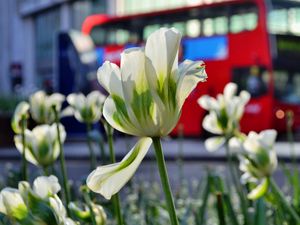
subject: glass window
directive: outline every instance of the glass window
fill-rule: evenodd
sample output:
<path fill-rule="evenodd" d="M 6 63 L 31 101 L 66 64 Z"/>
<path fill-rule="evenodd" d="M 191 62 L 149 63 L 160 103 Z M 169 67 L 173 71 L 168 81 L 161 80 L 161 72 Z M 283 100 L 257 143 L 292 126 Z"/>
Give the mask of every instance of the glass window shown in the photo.
<path fill-rule="evenodd" d="M 245 14 L 244 15 L 244 25 L 246 30 L 254 30 L 256 28 L 258 21 L 258 17 L 256 13 L 247 13 Z"/>
<path fill-rule="evenodd" d="M 184 22 L 175 22 L 177 23 L 173 23 L 172 26 L 173 27 L 180 31 L 180 32 L 182 35 L 183 36 L 187 35 L 186 34 L 186 23 Z"/>
<path fill-rule="evenodd" d="M 116 43 L 119 44 L 124 44 L 128 42 L 129 42 L 130 34 L 128 30 L 119 29 L 117 30 L 116 31 Z"/>
<path fill-rule="evenodd" d="M 201 24 L 199 20 L 195 19 L 187 21 L 186 28 L 187 32 L 187 36 L 192 37 L 198 37 L 200 35 L 201 31 Z"/>
<path fill-rule="evenodd" d="M 224 34 L 228 33 L 228 21 L 227 17 L 218 17 L 214 19 L 215 29 L 215 33 L 218 34 Z"/>
<path fill-rule="evenodd" d="M 152 24 L 154 25 L 149 25 L 145 26 L 143 33 L 143 37 L 145 41 L 149 36 L 149 35 L 155 31 L 155 30 L 159 29 L 160 25 L 158 24 Z"/>
<path fill-rule="evenodd" d="M 274 71 L 274 77 L 275 93 L 275 97 L 281 101 L 288 103 L 295 104 L 299 104 L 300 102 L 300 73 L 296 73 L 283 70 L 278 70 L 280 71 Z"/>
<path fill-rule="evenodd" d="M 204 19 L 203 22 L 203 32 L 205 36 L 212 36 L 214 33 L 214 25 L 213 21 L 214 22 L 212 18 L 206 18 L 208 19 Z"/>
<path fill-rule="evenodd" d="M 288 30 L 288 14 L 286 9 L 274 9 L 276 10 L 271 11 L 268 16 L 268 28 L 271 33 L 286 33 Z"/>
<path fill-rule="evenodd" d="M 295 34 L 300 35 L 300 8 L 291 8 L 289 11 L 289 26 L 290 24 L 289 28 L 290 32 L 294 33 Z"/>
<path fill-rule="evenodd" d="M 268 71 L 260 67 L 256 66 L 252 66 L 252 67 L 237 68 L 233 70 L 233 82 L 237 83 L 239 90 L 239 91 L 244 90 L 248 91 L 251 95 L 251 97 L 259 97 L 265 95 L 267 92 L 270 75 Z"/>
<path fill-rule="evenodd" d="M 233 15 L 232 17 L 231 15 L 230 22 L 230 31 L 233 33 L 238 33 L 244 30 L 244 26 L 243 15 Z"/>
<path fill-rule="evenodd" d="M 50 92 L 52 89 L 53 73 L 54 73 L 53 69 L 54 49 L 54 42 L 56 35 L 60 28 L 60 17 L 58 9 L 53 9 L 46 12 L 39 14 L 35 17 L 36 47 L 35 46 L 36 52 L 36 71 L 38 75 L 38 86 L 42 87 Z"/>

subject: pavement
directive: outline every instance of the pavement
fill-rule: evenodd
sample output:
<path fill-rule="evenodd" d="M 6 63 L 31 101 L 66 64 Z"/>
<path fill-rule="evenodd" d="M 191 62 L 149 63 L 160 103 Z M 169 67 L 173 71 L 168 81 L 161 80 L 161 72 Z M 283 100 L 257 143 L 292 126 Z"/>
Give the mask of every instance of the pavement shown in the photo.
<path fill-rule="evenodd" d="M 166 160 L 177 160 L 179 155 L 181 155 L 181 158 L 187 161 L 225 161 L 225 150 L 226 149 L 222 148 L 215 152 L 209 152 L 205 149 L 203 140 L 193 139 L 185 139 L 183 142 L 179 139 L 163 139 L 162 141 L 163 149 Z M 72 141 L 64 144 L 65 156 L 66 160 L 89 160 L 89 153 L 87 145 L 85 141 L 76 142 Z M 134 146 L 138 139 L 131 137 L 122 137 L 115 139 L 114 143 L 116 155 L 116 159 L 122 159 L 125 154 Z M 275 149 L 277 153 L 279 158 L 285 160 L 289 161 L 291 154 L 291 145 L 287 142 L 276 142 Z M 4 161 L 19 160 L 20 156 L 19 152 L 13 147 L 0 148 L 0 161 Z M 295 156 L 300 160 L 300 142 L 294 143 L 294 148 Z M 145 160 L 152 160 L 155 158 L 154 151 L 150 150 L 146 156 Z M 98 157 L 100 154 L 100 150 L 98 145 L 95 144 L 92 146 Z M 107 145 L 105 145 L 107 153 Z"/>

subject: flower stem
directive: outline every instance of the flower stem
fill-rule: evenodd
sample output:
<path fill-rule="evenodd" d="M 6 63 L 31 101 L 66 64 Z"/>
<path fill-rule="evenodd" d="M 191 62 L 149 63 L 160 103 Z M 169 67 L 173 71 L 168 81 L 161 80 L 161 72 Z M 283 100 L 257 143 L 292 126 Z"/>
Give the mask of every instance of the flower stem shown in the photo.
<path fill-rule="evenodd" d="M 89 150 L 90 156 L 90 164 L 91 170 L 94 170 L 96 167 L 96 157 L 93 150 L 92 145 L 90 134 L 90 133 L 92 129 L 91 127 L 91 123 L 86 123 L 87 137 L 87 142 Z"/>
<path fill-rule="evenodd" d="M 109 147 L 110 157 L 111 164 L 116 162 L 114 149 L 113 142 L 113 129 L 106 121 L 105 124 L 105 128 L 107 135 Z M 118 193 L 116 193 L 116 194 L 112 196 L 112 200 L 114 207 L 115 214 L 117 218 L 118 225 L 124 225 L 123 219 L 121 211 L 120 202 L 120 198 Z"/>
<path fill-rule="evenodd" d="M 225 146 L 226 150 L 226 154 L 228 162 L 228 165 L 230 173 L 231 179 L 234 185 L 240 200 L 241 208 L 244 215 L 245 224 L 249 224 L 248 206 L 248 202 L 246 197 L 245 196 L 243 189 L 235 172 L 234 163 L 232 159 L 232 155 L 230 153 L 228 142 L 227 140 Z"/>
<path fill-rule="evenodd" d="M 162 185 L 166 200 L 168 210 L 170 219 L 172 225 L 179 225 L 178 219 L 176 213 L 175 207 L 170 187 L 169 180 L 165 163 L 165 161 L 163 153 L 161 144 L 160 139 L 159 137 L 154 137 L 152 138 L 153 142 L 156 156 L 156 159 L 160 175 Z"/>
<path fill-rule="evenodd" d="M 58 142 L 59 142 L 60 155 L 59 154 L 60 160 L 61 171 L 62 173 L 63 179 L 64 195 L 66 203 L 66 207 L 68 216 L 70 216 L 70 211 L 68 205 L 69 207 L 70 199 L 70 191 L 68 183 L 67 174 L 65 166 L 64 151 L 63 145 L 62 145 L 60 132 L 59 125 L 59 118 L 58 113 L 55 107 L 51 108 L 53 109 L 55 117 L 55 121 L 56 125 Z"/>
<path fill-rule="evenodd" d="M 101 158 L 102 164 L 105 164 L 106 162 L 106 156 L 104 144 L 103 139 L 99 140 L 99 146 Z"/>
<path fill-rule="evenodd" d="M 23 148 L 22 159 L 22 177 L 24 181 L 27 181 L 28 179 L 27 165 L 26 154 L 26 147 L 25 130 L 27 125 L 26 124 L 26 118 L 27 117 L 23 116 L 21 122 L 21 128 L 22 144 Z"/>
<path fill-rule="evenodd" d="M 93 225 L 97 225 L 95 213 L 94 213 L 92 205 L 92 201 L 89 194 L 89 188 L 88 190 L 87 186 L 83 186 L 81 189 L 83 194 L 84 199 L 86 203 L 88 206 L 91 216 L 92 223 Z"/>
<path fill-rule="evenodd" d="M 294 220 L 295 220 L 297 225 L 299 225 L 300 223 L 300 218 L 299 216 L 294 209 L 287 201 L 285 196 L 284 196 L 279 188 L 272 178 L 269 178 L 271 187 L 274 192 L 275 195 L 279 198 L 280 198 L 281 202 L 286 209 L 290 214 Z"/>

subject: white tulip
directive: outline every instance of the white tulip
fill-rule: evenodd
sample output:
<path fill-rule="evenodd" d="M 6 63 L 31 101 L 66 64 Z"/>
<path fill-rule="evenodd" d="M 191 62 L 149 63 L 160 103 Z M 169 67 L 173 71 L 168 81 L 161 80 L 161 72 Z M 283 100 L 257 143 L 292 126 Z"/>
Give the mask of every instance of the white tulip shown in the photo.
<path fill-rule="evenodd" d="M 14 132 L 18 134 L 22 132 L 22 126 L 21 121 L 22 123 L 22 118 L 27 118 L 28 116 L 29 109 L 30 107 L 28 103 L 24 101 L 23 101 L 19 103 L 16 108 L 13 116 L 12 119 L 11 125 Z"/>
<path fill-rule="evenodd" d="M 56 124 L 49 125 L 43 124 L 45 125 L 40 125 L 35 127 L 32 131 L 28 130 L 29 129 L 25 130 L 26 149 L 26 159 L 33 164 L 43 166 L 41 167 L 46 167 L 52 164 L 56 160 L 59 155 L 60 151 L 58 140 L 58 137 Z M 17 149 L 23 154 L 23 148 L 22 139 L 21 135 L 16 135 L 14 139 Z M 60 123 L 59 127 L 60 131 L 60 138 L 63 144 L 66 137 L 66 133 L 64 127 Z"/>
<path fill-rule="evenodd" d="M 51 124 L 55 121 L 55 116 L 52 107 L 55 107 L 58 112 L 60 112 L 63 101 L 64 102 L 65 98 L 62 94 L 56 93 L 53 94 L 49 96 L 43 91 L 39 91 L 30 96 L 30 101 L 29 99 L 30 105 L 30 110 L 32 118 L 38 123 L 42 124 L 46 123 L 47 124 Z"/>
<path fill-rule="evenodd" d="M 106 98 L 101 92 L 97 91 L 93 91 L 85 97 L 83 94 L 72 94 L 68 95 L 67 100 L 70 106 L 65 110 L 69 110 L 70 114 L 74 114 L 75 118 L 80 122 L 89 123 L 93 123 L 98 122 L 102 114 L 102 110 L 104 102 Z"/>
<path fill-rule="evenodd" d="M 230 138 L 235 135 L 236 132 L 239 131 L 239 123 L 244 111 L 245 106 L 250 99 L 250 94 L 245 91 L 241 91 L 239 96 L 236 96 L 237 89 L 237 85 L 233 83 L 229 83 L 225 86 L 223 95 L 221 94 L 217 95 L 217 98 L 215 98 L 205 95 L 198 99 L 198 102 L 201 107 L 209 111 L 209 114 L 204 118 L 203 123 L 203 127 L 208 131 L 219 136 L 207 139 L 205 142 L 206 149 L 210 151 L 214 151 L 218 149 Z"/>
<path fill-rule="evenodd" d="M 33 190 L 40 198 L 44 198 L 43 199 L 56 194 L 60 191 L 61 188 L 59 183 L 57 177 L 56 177 L 52 175 L 48 177 L 46 176 L 41 176 L 35 179 L 33 183 Z"/>
<path fill-rule="evenodd" d="M 28 210 L 22 197 L 18 189 L 10 188 L 8 187 L 3 189 L 0 193 L 0 212 L 11 217 L 16 218 L 21 220 L 22 219 L 26 217 L 28 213 Z"/>
<path fill-rule="evenodd" d="M 274 145 L 277 134 L 276 130 L 264 130 L 258 134 L 255 132 L 250 132 L 244 141 L 240 141 L 236 138 L 230 139 L 229 144 L 230 148 L 236 149 L 240 148 L 240 169 L 243 173 L 241 180 L 242 183 L 253 182 L 259 183 L 259 185 L 249 193 L 248 197 L 252 199 L 257 198 L 261 196 L 267 191 L 269 183 L 269 178 L 275 170 L 277 166 L 277 157 L 276 153 L 274 149 Z"/>
<path fill-rule="evenodd" d="M 152 142 L 151 137 L 160 137 L 168 135 L 176 125 L 178 121 L 184 101 L 200 81 L 205 81 L 207 77 L 204 64 L 201 60 L 196 62 L 186 60 L 178 66 L 178 53 L 181 37 L 180 33 L 175 29 L 161 28 L 150 35 L 146 43 L 145 48 L 133 48 L 125 50 L 121 55 L 121 64 L 120 68 L 116 65 L 106 61 L 98 70 L 98 79 L 100 83 L 110 95 L 105 101 L 103 108 L 103 114 L 107 122 L 114 128 L 122 132 L 133 135 L 147 138 L 141 138 L 139 141 L 121 162 L 105 166 L 100 166 L 89 175 L 87 179 L 87 184 L 90 189 L 102 195 L 108 200 L 123 187 L 134 174 L 139 165 L 146 154 Z"/>
<path fill-rule="evenodd" d="M 170 133 L 177 123 L 180 115 L 182 106 L 185 100 L 191 92 L 196 86 L 198 82 L 206 80 L 207 76 L 205 72 L 205 67 L 202 61 L 195 62 L 187 60 L 178 66 L 178 52 L 181 36 L 179 32 L 175 29 L 161 28 L 150 35 L 146 43 L 145 48 L 133 48 L 125 50 L 121 55 L 121 64 L 120 68 L 116 65 L 107 61 L 98 69 L 98 78 L 100 83 L 107 91 L 110 94 L 104 104 L 103 114 L 105 118 L 111 126 L 120 131 L 131 135 L 153 137 L 165 136 Z"/>

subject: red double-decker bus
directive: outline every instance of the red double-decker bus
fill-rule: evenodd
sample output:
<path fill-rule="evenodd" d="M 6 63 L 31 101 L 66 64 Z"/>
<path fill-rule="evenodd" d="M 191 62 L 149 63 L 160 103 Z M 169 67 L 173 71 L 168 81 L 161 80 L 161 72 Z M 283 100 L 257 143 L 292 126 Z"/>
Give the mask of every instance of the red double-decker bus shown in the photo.
<path fill-rule="evenodd" d="M 245 133 L 251 130 L 258 131 L 270 128 L 274 128 L 280 131 L 285 131 L 285 114 L 288 109 L 292 110 L 295 116 L 294 129 L 300 129 L 300 3 L 292 0 L 219 0 L 212 3 L 202 4 L 189 7 L 132 15 L 112 17 L 107 15 L 94 15 L 87 17 L 82 26 L 82 33 L 91 35 L 96 45 L 99 63 L 102 64 L 106 60 L 119 63 L 121 53 L 125 48 L 142 45 L 150 33 L 162 26 L 167 27 L 176 27 L 183 35 L 181 44 L 180 59 L 201 60 L 205 61 L 208 77 L 208 81 L 199 85 L 192 93 L 185 103 L 180 121 L 184 128 L 184 134 L 190 136 L 197 136 L 203 133 L 202 120 L 206 112 L 197 105 L 197 99 L 204 94 L 215 96 L 223 91 L 224 86 L 231 81 L 237 83 L 240 90 L 248 90 L 251 94 L 251 99 L 245 110 L 245 114 L 241 122 L 241 128 Z M 177 128 L 172 132 L 176 134 Z"/>

